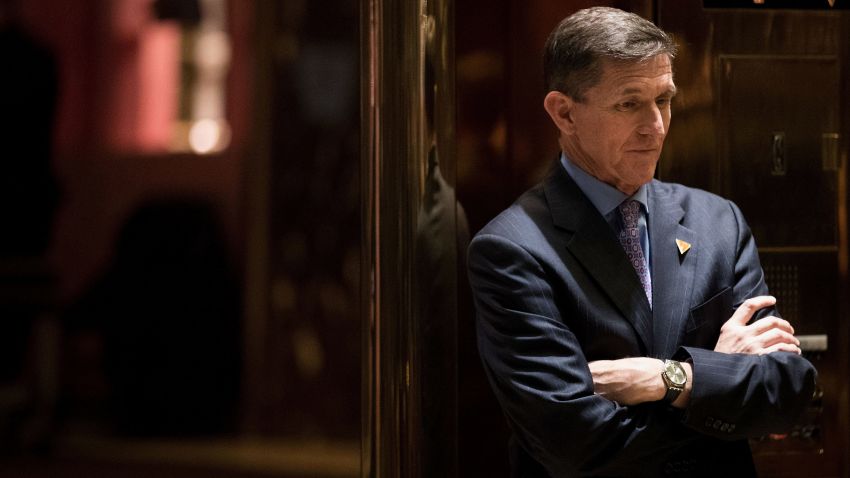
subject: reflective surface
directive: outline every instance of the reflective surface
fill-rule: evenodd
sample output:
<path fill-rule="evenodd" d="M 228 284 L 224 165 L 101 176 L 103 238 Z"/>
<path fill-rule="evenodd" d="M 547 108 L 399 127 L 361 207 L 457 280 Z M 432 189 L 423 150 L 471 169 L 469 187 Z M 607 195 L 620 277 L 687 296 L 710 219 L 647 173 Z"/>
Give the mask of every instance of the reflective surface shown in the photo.
<path fill-rule="evenodd" d="M 362 4 L 363 90 L 363 159 L 362 163 L 363 275 L 364 291 L 362 476 L 456 476 L 456 366 L 457 276 L 467 237 L 464 216 L 454 194 L 454 95 L 452 3 L 446 0 L 406 2 L 370 0 Z"/>

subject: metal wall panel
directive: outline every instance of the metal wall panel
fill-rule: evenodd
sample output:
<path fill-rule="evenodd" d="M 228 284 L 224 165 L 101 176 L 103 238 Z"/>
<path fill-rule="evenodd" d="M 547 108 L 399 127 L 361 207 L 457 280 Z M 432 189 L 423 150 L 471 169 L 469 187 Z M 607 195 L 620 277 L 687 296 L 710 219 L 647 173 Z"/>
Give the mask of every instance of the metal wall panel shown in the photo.
<path fill-rule="evenodd" d="M 463 213 L 454 196 L 454 133 L 453 4 L 448 0 L 422 0 L 411 2 L 372 0 L 362 2 L 362 161 L 363 300 L 363 396 L 362 477 L 451 477 L 456 475 L 457 426 L 456 343 L 458 272 L 468 237 Z"/>

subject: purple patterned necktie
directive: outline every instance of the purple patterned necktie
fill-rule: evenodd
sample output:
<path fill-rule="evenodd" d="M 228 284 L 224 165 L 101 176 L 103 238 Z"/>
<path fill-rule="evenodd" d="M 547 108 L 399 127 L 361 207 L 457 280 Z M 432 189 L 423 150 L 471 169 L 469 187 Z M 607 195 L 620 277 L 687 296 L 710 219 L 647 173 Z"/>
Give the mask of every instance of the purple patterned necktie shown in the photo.
<path fill-rule="evenodd" d="M 646 260 L 641 245 L 641 240 L 639 232 L 638 223 L 640 215 L 640 202 L 630 199 L 623 202 L 618 208 L 623 220 L 623 226 L 619 234 L 619 240 L 627 255 L 629 260 L 637 273 L 650 305 L 652 307 L 652 286 Z"/>

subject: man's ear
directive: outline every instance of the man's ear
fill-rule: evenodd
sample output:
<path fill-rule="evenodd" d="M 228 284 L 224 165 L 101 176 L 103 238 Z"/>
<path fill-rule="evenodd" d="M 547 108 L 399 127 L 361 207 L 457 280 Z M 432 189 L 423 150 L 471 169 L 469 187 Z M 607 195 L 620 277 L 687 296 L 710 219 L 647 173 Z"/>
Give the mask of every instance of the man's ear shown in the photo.
<path fill-rule="evenodd" d="M 575 124 L 572 116 L 575 103 L 574 100 L 565 94 L 558 91 L 550 91 L 544 99 L 544 108 L 559 130 L 564 134 L 568 135 L 573 133 L 575 129 Z"/>

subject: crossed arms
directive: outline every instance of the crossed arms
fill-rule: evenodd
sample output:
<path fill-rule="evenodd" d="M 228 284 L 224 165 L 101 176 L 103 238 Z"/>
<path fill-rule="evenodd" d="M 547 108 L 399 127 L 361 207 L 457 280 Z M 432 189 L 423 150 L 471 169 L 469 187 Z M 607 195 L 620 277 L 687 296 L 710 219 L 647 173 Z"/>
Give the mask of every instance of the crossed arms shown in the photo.
<path fill-rule="evenodd" d="M 790 323 L 783 319 L 773 316 L 768 316 L 749 323 L 758 310 L 776 305 L 776 299 L 770 296 L 758 296 L 745 301 L 720 329 L 720 336 L 714 349 L 715 352 L 731 354 L 739 353 L 761 355 L 782 351 L 800 354 L 799 341 L 794 335 L 794 330 Z M 626 405 L 636 405 L 640 403 L 658 401 L 665 397 L 666 387 L 661 377 L 664 361 L 646 357 L 634 357 L 615 360 L 605 360 L 593 361 L 588 364 L 593 380 L 595 393 L 613 401 Z M 682 363 L 688 377 L 685 389 L 671 405 L 684 410 L 688 404 L 694 379 L 693 368 L 689 362 Z"/>
<path fill-rule="evenodd" d="M 728 293 L 731 303 L 741 302 L 731 318 L 718 321 L 719 335 L 714 341 L 682 346 L 673 358 L 686 363 L 689 387 L 673 404 L 685 413 L 673 413 L 659 401 L 664 395 L 660 359 L 641 357 L 630 325 L 601 297 L 589 279 L 576 278 L 582 269 L 566 252 L 562 244 L 552 244 L 553 233 L 517 213 L 506 217 L 504 229 L 488 227 L 472 241 L 469 251 L 470 277 L 478 314 L 478 347 L 490 382 L 520 444 L 555 475 L 593 474 L 622 475 L 628 468 L 677 450 L 703 436 L 732 440 L 782 432 L 790 428 L 808 403 L 814 387 L 815 370 L 800 354 L 792 326 L 773 315 L 750 322 L 757 313 L 773 306 L 774 298 L 764 296 L 766 291 L 754 244 L 745 227 L 727 241 L 738 245 L 725 277 L 736 277 Z M 619 360 L 592 360 L 614 343 Z M 515 241 L 521 232 L 523 246 Z M 735 220 L 741 213 L 733 208 Z"/>

